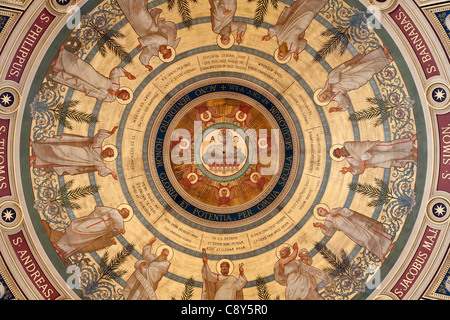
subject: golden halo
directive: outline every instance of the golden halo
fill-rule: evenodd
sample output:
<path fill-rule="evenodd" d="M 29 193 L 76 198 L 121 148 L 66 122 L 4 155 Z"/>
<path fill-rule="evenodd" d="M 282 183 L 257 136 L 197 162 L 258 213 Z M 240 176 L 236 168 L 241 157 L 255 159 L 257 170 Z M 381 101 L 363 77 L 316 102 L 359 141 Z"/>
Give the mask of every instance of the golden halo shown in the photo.
<path fill-rule="evenodd" d="M 336 144 L 332 146 L 329 151 L 329 156 L 330 154 L 331 159 L 337 162 L 340 162 L 344 160 L 345 158 L 346 157 L 342 157 L 338 158 L 334 156 L 334 150 L 338 149 L 343 148 L 343 145 L 339 144 Z"/>
<path fill-rule="evenodd" d="M 307 264 L 310 265 L 312 265 L 312 257 L 308 256 L 309 252 L 306 248 L 301 248 L 303 249 L 300 249 L 298 253 L 299 255 L 303 253 L 305 256 L 302 258 L 307 260 Z"/>
<path fill-rule="evenodd" d="M 211 112 L 209 111 L 204 111 L 206 112 L 202 112 L 200 115 L 201 120 L 207 122 L 205 121 L 210 121 L 212 118 Z M 207 114 L 207 117 L 204 117 L 205 114 Z"/>
<path fill-rule="evenodd" d="M 187 177 L 189 180 L 191 184 L 196 184 L 194 183 L 198 182 L 198 175 L 195 173 L 189 173 L 187 176 Z M 191 177 L 194 176 L 195 178 L 195 180 L 194 181 L 190 181 L 189 177 L 190 178 Z"/>
<path fill-rule="evenodd" d="M 226 197 L 229 197 L 231 193 L 229 189 L 230 188 L 223 187 L 219 189 L 219 196 L 220 196 L 222 191 L 225 190 L 227 191 Z"/>
<path fill-rule="evenodd" d="M 234 35 L 232 34 L 229 35 L 230 39 L 229 43 L 226 45 L 223 44 L 221 40 L 221 34 L 217 35 L 216 40 L 218 46 L 223 49 L 228 49 L 232 47 L 234 45 L 235 39 Z"/>
<path fill-rule="evenodd" d="M 118 156 L 118 150 L 116 146 L 111 144 L 107 144 L 109 145 L 105 145 L 102 147 L 102 151 L 103 151 L 108 148 L 109 148 L 113 149 L 114 153 L 115 154 L 111 157 L 105 158 L 102 159 L 107 162 L 111 162 L 116 160 Z"/>
<path fill-rule="evenodd" d="M 134 211 L 130 205 L 125 203 L 124 204 L 120 204 L 117 208 L 117 210 L 120 210 L 124 208 L 128 209 L 129 213 L 129 215 L 125 220 L 124 218 L 124 222 L 128 222 L 132 219 L 134 215 Z"/>
<path fill-rule="evenodd" d="M 319 106 L 324 107 L 328 105 L 331 101 L 327 101 L 323 102 L 320 101 L 318 95 L 319 97 L 320 92 L 324 89 L 317 89 L 314 93 L 314 94 L 313 98 L 315 103 Z"/>
<path fill-rule="evenodd" d="M 313 210 L 314 217 L 318 220 L 325 220 L 326 218 L 327 217 L 320 216 L 317 211 L 318 211 L 319 208 L 323 208 L 330 212 L 330 210 L 328 206 L 322 203 L 320 203 L 316 205 Z"/>
<path fill-rule="evenodd" d="M 228 262 L 230 267 L 229 270 L 229 275 L 231 275 L 234 270 L 234 263 L 229 259 L 224 258 L 220 260 L 219 260 L 216 265 L 216 270 L 218 274 L 222 274 L 221 269 L 220 267 L 223 262 Z"/>
<path fill-rule="evenodd" d="M 253 172 L 250 176 L 250 181 L 254 183 L 258 182 L 261 177 L 261 174 L 258 172 Z"/>
<path fill-rule="evenodd" d="M 173 258 L 174 254 L 173 248 L 167 245 L 160 245 L 156 250 L 156 254 L 158 257 L 161 253 L 163 249 L 167 249 L 169 252 L 169 253 L 167 257 L 167 261 L 169 261 Z"/>
<path fill-rule="evenodd" d="M 258 141 L 258 145 L 261 149 L 265 149 L 269 147 L 268 146 L 267 138 L 260 138 Z M 263 142 L 264 142 L 264 144 L 260 143 Z"/>
<path fill-rule="evenodd" d="M 284 243 L 277 247 L 277 248 L 275 253 L 277 258 L 280 259 L 281 259 L 280 250 L 286 247 L 289 247 L 291 253 L 292 253 L 293 249 L 292 245 L 291 245 L 287 243 Z"/>
<path fill-rule="evenodd" d="M 176 53 L 175 49 L 173 47 L 169 46 L 166 47 L 172 52 L 170 53 L 172 53 L 170 58 L 166 59 L 163 57 L 162 53 L 158 52 L 159 55 L 159 59 L 163 62 L 167 63 L 171 62 L 175 59 Z"/>
<path fill-rule="evenodd" d="M 122 87 L 118 89 L 120 90 L 124 90 L 128 92 L 129 94 L 129 99 L 124 100 L 120 99 L 116 96 L 116 100 L 119 104 L 126 105 L 130 103 L 133 99 L 133 92 L 130 88 L 126 87 Z"/>
<path fill-rule="evenodd" d="M 247 118 L 247 114 L 240 112 L 242 111 L 237 111 L 235 115 L 235 118 L 239 121 L 245 121 Z M 243 117 L 241 119 L 240 116 L 242 113 Z"/>
<path fill-rule="evenodd" d="M 190 146 L 190 141 L 187 139 L 186 138 L 182 138 L 179 144 L 178 143 L 179 148 L 184 150 L 189 148 Z"/>
<path fill-rule="evenodd" d="M 274 58 L 278 63 L 283 64 L 287 64 L 291 59 L 292 54 L 290 52 L 288 55 L 284 60 L 280 60 L 278 57 L 278 54 L 279 48 L 277 48 L 274 53 Z"/>

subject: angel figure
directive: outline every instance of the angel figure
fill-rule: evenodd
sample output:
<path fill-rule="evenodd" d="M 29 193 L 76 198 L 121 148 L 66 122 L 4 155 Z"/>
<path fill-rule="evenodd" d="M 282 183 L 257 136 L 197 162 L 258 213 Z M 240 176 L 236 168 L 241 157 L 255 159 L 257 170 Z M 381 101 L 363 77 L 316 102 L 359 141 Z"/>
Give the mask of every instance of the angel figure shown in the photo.
<path fill-rule="evenodd" d="M 206 125 L 210 122 L 214 123 L 215 122 L 214 118 L 218 118 L 222 117 L 215 111 L 215 109 L 209 106 L 205 103 L 200 106 L 194 107 L 197 111 L 195 116 L 197 121 L 202 121 L 202 125 Z"/>
<path fill-rule="evenodd" d="M 253 188 L 258 188 L 263 191 L 266 181 L 265 177 L 261 175 L 261 171 L 260 164 L 258 163 L 255 168 L 252 168 L 250 174 L 245 175 L 246 179 L 246 180 L 243 181 L 243 184 L 247 184 Z"/>
<path fill-rule="evenodd" d="M 226 186 L 222 185 L 219 185 L 219 187 L 214 186 L 210 186 L 214 189 L 215 195 L 215 197 L 219 202 L 218 206 L 223 205 L 230 205 L 230 201 L 235 197 L 235 189 L 239 186 L 237 185 L 233 186 L 230 188 L 228 183 Z"/>
<path fill-rule="evenodd" d="M 250 123 L 252 116 L 250 112 L 252 108 L 252 106 L 247 105 L 241 102 L 240 106 L 236 106 L 232 111 L 232 112 L 225 117 L 230 118 L 234 118 L 233 121 L 240 123 L 241 126 L 245 124 L 248 127 L 250 127 Z"/>
<path fill-rule="evenodd" d="M 187 170 L 183 172 L 182 179 L 178 182 L 188 189 L 193 188 L 191 189 L 195 189 L 202 185 L 206 184 L 206 182 L 202 181 L 200 175 L 198 174 L 198 170 L 191 165 L 190 164 Z"/>
<path fill-rule="evenodd" d="M 257 134 L 257 145 L 259 150 L 266 149 L 267 149 L 267 152 L 270 152 L 272 148 L 272 139 L 271 135 L 267 134 Z M 274 142 L 276 141 L 275 139 Z M 275 148 L 275 145 L 274 146 Z"/>

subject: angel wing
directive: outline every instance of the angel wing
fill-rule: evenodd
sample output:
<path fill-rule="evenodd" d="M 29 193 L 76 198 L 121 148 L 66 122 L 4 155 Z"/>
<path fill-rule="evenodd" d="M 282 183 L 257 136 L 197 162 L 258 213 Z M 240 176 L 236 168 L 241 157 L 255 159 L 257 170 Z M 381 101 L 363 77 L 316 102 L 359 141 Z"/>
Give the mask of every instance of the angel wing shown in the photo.
<path fill-rule="evenodd" d="M 252 117 L 251 113 L 249 112 L 248 111 L 247 116 L 245 120 L 245 125 L 248 127 L 250 127 L 250 121 Z"/>
<path fill-rule="evenodd" d="M 230 194 L 229 198 L 232 199 L 234 198 L 235 194 L 235 190 L 238 186 L 239 185 L 234 185 L 236 186 L 231 186 L 233 187 L 229 188 L 230 192 Z"/>
<path fill-rule="evenodd" d="M 214 189 L 214 195 L 217 200 L 221 199 L 220 198 L 219 192 L 219 188 L 215 186 L 209 186 Z"/>
<path fill-rule="evenodd" d="M 187 170 L 184 171 L 182 176 L 184 180 L 186 177 L 187 179 L 188 174 L 192 173 L 192 169 L 193 169 L 191 164 L 190 164 Z"/>
<path fill-rule="evenodd" d="M 208 107 L 208 111 L 211 113 L 212 117 L 217 118 L 221 117 L 221 115 L 220 115 L 216 112 L 214 108 L 210 107 Z"/>
<path fill-rule="evenodd" d="M 257 188 L 258 186 L 257 184 L 253 182 L 249 179 L 244 181 L 241 183 L 246 184 L 253 188 Z"/>
<path fill-rule="evenodd" d="M 207 183 L 201 180 L 198 180 L 197 182 L 191 185 L 192 186 L 190 187 L 195 189 L 201 186 L 202 185 L 206 184 Z"/>
<path fill-rule="evenodd" d="M 239 111 L 240 107 L 238 106 L 234 108 L 231 113 L 226 116 L 228 118 L 234 118 L 237 112 Z"/>

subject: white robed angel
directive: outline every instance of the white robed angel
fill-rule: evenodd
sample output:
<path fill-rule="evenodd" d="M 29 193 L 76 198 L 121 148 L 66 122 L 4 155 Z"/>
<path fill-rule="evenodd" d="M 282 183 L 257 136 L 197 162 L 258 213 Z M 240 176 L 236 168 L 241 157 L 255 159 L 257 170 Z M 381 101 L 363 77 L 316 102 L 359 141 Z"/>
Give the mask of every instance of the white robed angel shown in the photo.
<path fill-rule="evenodd" d="M 117 100 L 121 102 L 130 100 L 131 92 L 127 89 L 121 87 L 120 82 L 120 78 L 125 77 L 131 80 L 135 80 L 135 76 L 128 72 L 124 68 L 118 67 L 112 68 L 108 77 L 101 74 L 91 65 L 74 54 L 61 47 L 56 59 L 50 64 L 54 72 L 52 80 L 56 82 L 86 94 L 86 96 L 92 97 L 101 102 L 113 102 Z"/>
<path fill-rule="evenodd" d="M 151 58 L 158 55 L 163 62 L 169 62 L 175 58 L 175 50 L 180 42 L 180 38 L 177 39 L 177 30 L 176 25 L 173 21 L 168 21 L 160 17 L 162 10 L 159 8 L 152 8 L 149 12 L 147 8 L 148 0 L 116 0 L 120 7 L 126 18 L 138 36 L 138 49 L 142 50 L 139 56 L 139 61 L 150 71 L 154 70 L 150 63 Z"/>
<path fill-rule="evenodd" d="M 161 280 L 167 273 L 171 264 L 168 258 L 170 251 L 166 248 L 162 249 L 160 255 L 153 254 L 151 253 L 152 245 L 156 240 L 156 235 L 149 242 L 149 243 L 143 247 L 142 255 L 142 259 L 136 262 L 134 266 L 135 270 L 128 280 L 123 290 L 123 294 L 124 300 L 157 300 L 156 291 Z"/>
<path fill-rule="evenodd" d="M 292 253 L 290 246 L 283 246 L 279 251 L 280 256 L 278 261 L 274 264 L 274 278 L 276 282 L 283 286 L 286 286 L 285 296 L 286 300 L 323 300 L 323 297 L 320 295 L 316 278 L 326 281 L 329 285 L 324 289 L 329 293 L 333 291 L 335 285 L 333 280 L 328 274 L 321 270 L 311 266 L 313 260 L 307 256 L 306 250 L 298 250 L 298 243 L 294 243 Z M 297 255 L 301 258 L 298 261 Z"/>
<path fill-rule="evenodd" d="M 334 159 L 346 159 L 350 166 L 349 167 L 345 167 L 340 171 L 345 174 L 349 172 L 354 175 L 358 175 L 363 174 L 366 168 L 383 168 L 387 169 L 393 167 L 404 167 L 406 164 L 411 163 L 417 164 L 418 151 L 414 144 L 417 139 L 416 133 L 412 138 L 395 139 L 395 140 L 389 142 L 373 141 L 349 141 L 344 143 L 342 147 L 336 148 L 333 152 Z"/>
<path fill-rule="evenodd" d="M 306 30 L 310 25 L 313 20 L 329 0 L 297 0 L 289 7 L 284 8 L 279 17 L 276 24 L 268 28 L 268 34 L 263 37 L 262 40 L 266 41 L 275 36 L 277 37 L 278 47 L 276 58 L 281 62 L 287 61 L 291 54 L 293 55 L 295 60 L 298 61 L 299 55 L 307 46 L 307 40 L 304 39 Z"/>
<path fill-rule="evenodd" d="M 385 229 L 382 223 L 376 220 L 354 211 L 347 208 L 335 208 L 329 211 L 324 207 L 319 206 L 316 210 L 317 210 L 316 218 L 325 220 L 325 223 L 315 222 L 313 223 L 314 227 L 320 228 L 325 236 L 330 237 L 337 231 L 341 231 L 352 240 L 359 245 L 366 248 L 383 262 L 386 260 L 386 254 L 394 247 L 393 237 L 385 231 Z"/>
<path fill-rule="evenodd" d="M 110 232 L 117 230 L 121 233 L 125 233 L 124 224 L 124 220 L 129 216 L 130 212 L 127 208 L 120 208 L 120 209 L 101 206 L 95 206 L 94 210 L 87 216 L 73 219 L 66 228 L 64 233 L 58 241 L 53 244 L 61 257 L 66 257 L 76 253 L 89 252 L 102 249 L 116 243 Z"/>
<path fill-rule="evenodd" d="M 355 90 L 360 88 L 373 78 L 374 75 L 380 72 L 391 63 L 393 59 L 386 47 L 380 47 L 365 54 L 360 54 L 334 68 L 328 75 L 328 79 L 323 88 L 318 94 L 318 99 L 321 104 L 328 103 L 335 100 L 339 106 L 330 108 L 328 112 L 346 111 L 350 106 L 350 101 L 347 95 L 349 91 Z"/>
<path fill-rule="evenodd" d="M 102 147 L 104 140 L 112 135 L 117 129 L 117 125 L 111 131 L 100 129 L 94 137 L 88 137 L 77 135 L 64 133 L 60 135 L 54 136 L 41 141 L 30 142 L 32 154 L 30 157 L 30 165 L 48 172 L 54 172 L 58 175 L 77 175 L 92 172 L 96 172 L 103 177 L 110 175 L 116 180 L 118 179 L 117 174 L 105 165 L 105 159 L 112 159 L 116 154 L 115 147 L 111 146 L 106 146 Z"/>
<path fill-rule="evenodd" d="M 203 248 L 203 256 L 202 277 L 203 281 L 202 292 L 202 300 L 244 300 L 243 289 L 247 283 L 247 280 L 244 274 L 244 270 L 242 265 L 239 266 L 239 278 L 229 274 L 230 270 L 230 263 L 224 260 L 220 265 L 220 274 L 211 272 L 207 262 L 206 252 Z"/>
<path fill-rule="evenodd" d="M 245 33 L 248 25 L 244 22 L 238 22 L 234 21 L 234 17 L 236 13 L 237 7 L 237 0 L 209 0 L 210 5 L 211 19 L 212 28 L 213 32 L 219 36 L 219 40 L 222 45 L 226 46 L 230 43 L 231 39 L 231 34 L 236 31 L 236 41 L 238 45 L 242 42 L 242 38 Z"/>

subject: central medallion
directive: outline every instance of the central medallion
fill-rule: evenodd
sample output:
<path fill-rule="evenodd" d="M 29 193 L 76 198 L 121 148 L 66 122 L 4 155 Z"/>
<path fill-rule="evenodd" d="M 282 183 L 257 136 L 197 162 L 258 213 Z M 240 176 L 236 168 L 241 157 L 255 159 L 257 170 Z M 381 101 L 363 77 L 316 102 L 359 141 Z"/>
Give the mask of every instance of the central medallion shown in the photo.
<path fill-rule="evenodd" d="M 201 158 L 201 163 L 198 167 L 213 180 L 220 182 L 223 181 L 231 181 L 237 179 L 240 173 L 244 174 L 245 168 L 249 167 L 251 160 L 248 161 L 250 151 L 249 144 L 251 144 L 249 137 L 244 134 L 240 134 L 240 128 L 235 125 L 233 129 L 226 123 L 220 123 L 213 127 L 208 128 L 202 135 L 202 140 L 197 142 L 200 146 L 200 150 L 195 150 Z"/>
<path fill-rule="evenodd" d="M 156 187 L 166 204 L 178 214 L 196 222 L 200 219 L 217 223 L 228 222 L 253 221 L 264 213 L 269 213 L 284 199 L 286 186 L 291 185 L 298 169 L 295 157 L 299 155 L 296 130 L 288 114 L 278 102 L 279 108 L 274 102 L 274 98 L 246 86 L 236 84 L 222 83 L 188 87 L 184 88 L 164 106 L 152 124 L 149 147 L 150 163 L 155 163 L 151 170 Z"/>

